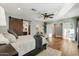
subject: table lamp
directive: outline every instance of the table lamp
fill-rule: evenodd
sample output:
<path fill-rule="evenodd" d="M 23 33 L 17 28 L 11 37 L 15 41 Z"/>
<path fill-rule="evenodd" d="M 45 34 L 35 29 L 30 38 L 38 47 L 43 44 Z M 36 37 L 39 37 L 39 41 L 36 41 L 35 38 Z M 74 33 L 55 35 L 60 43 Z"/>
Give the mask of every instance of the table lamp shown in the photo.
<path fill-rule="evenodd" d="M 5 12 L 4 8 L 0 6 L 0 32 L 5 32 L 7 27 L 6 22 Z"/>

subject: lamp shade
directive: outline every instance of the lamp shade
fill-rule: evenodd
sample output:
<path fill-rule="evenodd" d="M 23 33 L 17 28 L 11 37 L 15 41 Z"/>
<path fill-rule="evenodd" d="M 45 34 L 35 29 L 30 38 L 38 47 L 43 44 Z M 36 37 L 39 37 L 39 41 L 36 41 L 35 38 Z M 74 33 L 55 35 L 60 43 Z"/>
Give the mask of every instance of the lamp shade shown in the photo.
<path fill-rule="evenodd" d="M 5 12 L 4 8 L 0 6 L 0 26 L 6 26 L 6 21 Z"/>

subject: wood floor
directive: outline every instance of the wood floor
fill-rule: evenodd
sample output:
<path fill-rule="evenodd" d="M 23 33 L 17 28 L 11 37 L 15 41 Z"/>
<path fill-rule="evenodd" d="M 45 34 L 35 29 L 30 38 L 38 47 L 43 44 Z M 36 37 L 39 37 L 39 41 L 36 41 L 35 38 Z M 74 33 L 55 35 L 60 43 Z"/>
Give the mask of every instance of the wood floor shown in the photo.
<path fill-rule="evenodd" d="M 65 56 L 78 56 L 79 54 L 79 49 L 77 47 L 77 43 L 75 42 L 69 41 L 71 40 L 57 38 L 49 38 L 48 42 L 49 42 L 48 46 L 54 49 L 56 49 L 62 51 L 62 55 Z"/>

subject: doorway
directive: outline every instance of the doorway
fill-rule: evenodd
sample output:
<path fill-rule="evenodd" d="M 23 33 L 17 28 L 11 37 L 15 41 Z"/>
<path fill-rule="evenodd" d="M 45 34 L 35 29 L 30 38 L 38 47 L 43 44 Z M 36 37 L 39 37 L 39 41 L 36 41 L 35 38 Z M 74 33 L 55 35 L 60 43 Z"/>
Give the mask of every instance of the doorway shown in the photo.
<path fill-rule="evenodd" d="M 60 23 L 58 24 L 54 24 L 54 37 L 61 38 L 62 38 L 62 28 L 63 30 L 62 25 L 64 24 Z"/>

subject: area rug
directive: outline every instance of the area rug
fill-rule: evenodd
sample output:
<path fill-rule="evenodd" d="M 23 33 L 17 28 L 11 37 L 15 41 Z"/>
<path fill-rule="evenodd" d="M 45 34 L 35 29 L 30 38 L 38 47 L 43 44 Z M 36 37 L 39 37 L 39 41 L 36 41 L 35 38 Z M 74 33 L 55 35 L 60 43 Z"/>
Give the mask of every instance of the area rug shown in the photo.
<path fill-rule="evenodd" d="M 44 50 L 38 54 L 36 55 L 39 56 L 61 56 L 62 54 L 62 52 L 58 50 L 50 48 L 49 46 L 46 50 Z"/>

